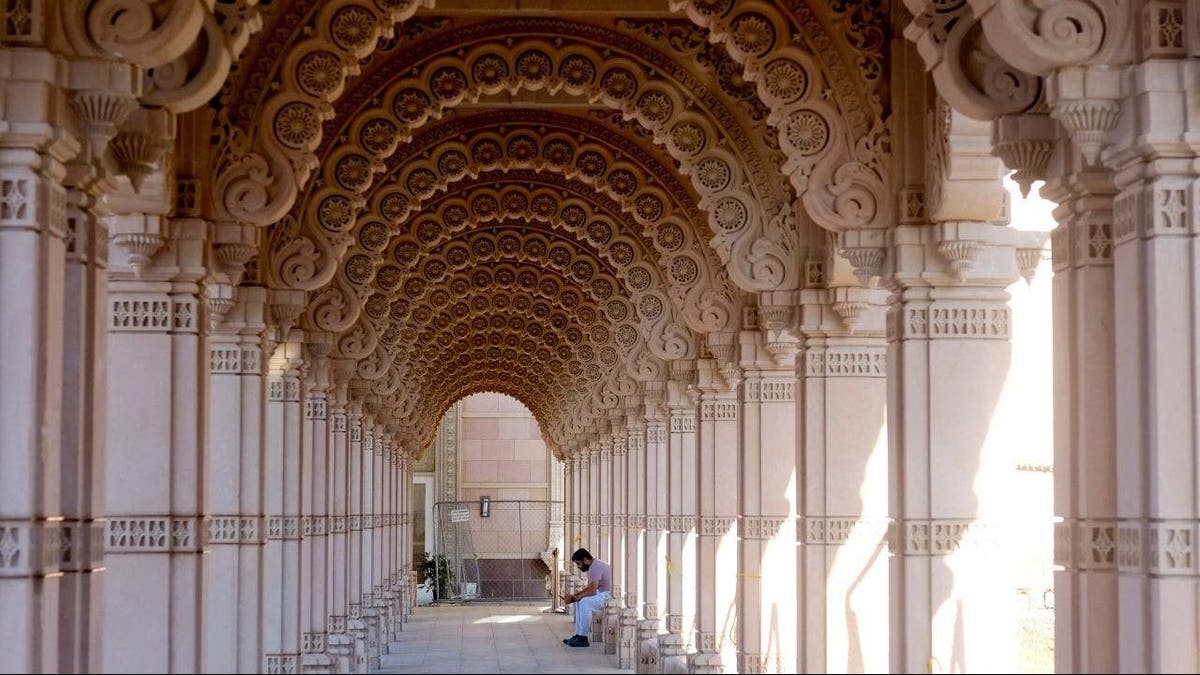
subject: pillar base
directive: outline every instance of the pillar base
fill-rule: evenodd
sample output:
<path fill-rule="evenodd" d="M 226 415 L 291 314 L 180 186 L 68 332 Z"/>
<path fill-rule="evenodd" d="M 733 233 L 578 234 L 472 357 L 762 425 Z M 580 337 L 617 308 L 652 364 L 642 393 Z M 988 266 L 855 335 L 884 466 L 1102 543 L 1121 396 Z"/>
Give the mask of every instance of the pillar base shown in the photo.
<path fill-rule="evenodd" d="M 636 666 L 636 672 L 640 675 L 657 673 L 659 669 L 659 649 L 660 621 L 656 619 L 645 619 L 638 622 L 636 631 L 637 635 L 636 644 L 637 653 Z"/>
<path fill-rule="evenodd" d="M 286 673 L 295 673 L 299 672 L 299 663 L 300 659 L 299 654 L 293 653 L 274 653 L 265 655 L 266 665 L 265 672 L 272 675 Z"/>
<path fill-rule="evenodd" d="M 620 635 L 620 622 L 621 600 L 614 595 L 606 602 L 602 611 L 604 615 L 602 636 L 605 654 L 617 654 Z"/>
<path fill-rule="evenodd" d="M 689 656 L 683 637 L 677 633 L 666 633 L 659 636 L 659 673 L 666 674 L 685 674 L 690 672 Z"/>
<path fill-rule="evenodd" d="M 698 674 L 720 674 L 724 672 L 724 667 L 722 656 L 719 652 L 699 652 L 692 656 L 692 668 L 691 672 Z"/>
<path fill-rule="evenodd" d="M 618 650 L 618 668 L 634 668 L 636 663 L 637 649 L 637 610 L 628 607 L 620 612 L 620 636 Z"/>

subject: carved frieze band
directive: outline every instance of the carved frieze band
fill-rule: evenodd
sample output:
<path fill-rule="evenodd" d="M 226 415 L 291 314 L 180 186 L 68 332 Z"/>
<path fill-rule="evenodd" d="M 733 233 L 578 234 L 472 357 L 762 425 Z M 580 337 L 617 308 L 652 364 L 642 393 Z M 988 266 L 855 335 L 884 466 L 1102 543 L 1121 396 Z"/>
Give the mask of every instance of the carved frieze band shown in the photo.
<path fill-rule="evenodd" d="M 1148 187 L 1125 190 L 1114 200 L 1114 213 L 1113 242 L 1116 246 L 1136 238 L 1146 239 L 1164 236 L 1193 236 L 1197 230 L 1197 219 L 1192 216 L 1190 202 L 1190 188 L 1185 185 L 1156 185 Z"/>
<path fill-rule="evenodd" d="M 664 515 L 648 515 L 644 517 L 645 519 L 645 528 L 652 531 L 663 530 L 667 530 L 669 523 L 669 517 Z"/>
<path fill-rule="evenodd" d="M 323 398 L 307 398 L 305 401 L 305 418 L 309 420 L 323 420 L 327 419 L 327 401 Z"/>
<path fill-rule="evenodd" d="M 1062 224 L 1051 232 L 1051 250 L 1054 270 L 1057 272 L 1072 266 L 1112 265 L 1113 227 L 1108 223 L 1075 222 Z"/>
<path fill-rule="evenodd" d="M 250 348 L 234 344 L 215 343 L 210 346 L 210 373 L 215 374 L 222 374 L 235 375 L 240 374 L 261 375 L 260 349 Z"/>
<path fill-rule="evenodd" d="M 803 540 L 806 545 L 839 545 L 849 542 L 852 538 L 871 537 L 882 543 L 888 532 L 890 520 L 886 518 L 866 519 L 847 517 L 821 516 L 807 516 L 803 519 Z"/>
<path fill-rule="evenodd" d="M 327 516 L 301 516 L 301 529 L 304 536 L 325 536 L 327 528 Z"/>
<path fill-rule="evenodd" d="M 0 577 L 16 577 L 39 576 L 60 571 L 92 569 L 102 566 L 104 549 L 102 535 L 103 523 L 95 521 L 65 521 L 42 519 L 23 520 L 0 520 Z"/>
<path fill-rule="evenodd" d="M 268 397 L 270 401 L 289 402 L 300 402 L 300 382 L 298 377 L 292 376 L 271 376 L 268 381 Z"/>
<path fill-rule="evenodd" d="M 267 519 L 267 539 L 286 540 L 293 540 L 301 538 L 301 525 L 299 516 L 269 516 Z"/>
<path fill-rule="evenodd" d="M 347 430 L 347 418 L 345 414 L 341 412 L 334 413 L 330 413 L 329 416 L 330 431 L 334 433 L 345 433 Z"/>
<path fill-rule="evenodd" d="M 907 339 L 988 339 L 1007 340 L 1010 336 L 1011 311 L 1007 306 L 998 304 L 991 306 L 967 306 L 905 307 L 898 311 L 894 310 L 889 313 L 887 328 L 888 340 Z"/>
<path fill-rule="evenodd" d="M 766 540 L 772 539 L 780 535 L 784 530 L 785 526 L 792 524 L 792 518 L 785 516 L 741 516 L 739 527 L 739 534 L 743 539 Z"/>
<path fill-rule="evenodd" d="M 1200 519 L 1149 519 L 1144 521 L 1109 519 L 1070 519 L 1055 524 L 1055 563 L 1068 569 L 1098 571 L 1115 569 L 1122 574 L 1200 577 L 1200 565 L 1197 560 L 1196 542 L 1200 532 Z"/>
<path fill-rule="evenodd" d="M 105 522 L 105 548 L 108 553 L 150 553 L 192 551 L 200 551 L 205 549 L 208 529 L 204 517 L 145 516 L 125 517 L 117 516 L 108 518 Z"/>
<path fill-rule="evenodd" d="M 665 424 L 659 423 L 651 423 L 647 428 L 647 433 L 646 438 L 647 444 L 665 444 L 667 439 L 667 428 Z"/>
<path fill-rule="evenodd" d="M 889 551 L 896 555 L 927 556 L 949 555 L 962 550 L 984 551 L 996 549 L 995 526 L 982 521 L 966 519 L 909 519 L 894 522 L 889 526 L 888 537 Z"/>
<path fill-rule="evenodd" d="M 790 379 L 749 379 L 745 381 L 743 390 L 745 402 L 791 402 L 795 400 L 795 380 Z"/>
<path fill-rule="evenodd" d="M 272 654 L 266 654 L 266 668 L 265 672 L 269 675 L 294 675 L 299 672 L 299 655 L 294 653 L 274 653 Z"/>
<path fill-rule="evenodd" d="M 695 530 L 696 526 L 696 516 L 669 516 L 670 531 L 677 533 L 689 533 Z"/>
<path fill-rule="evenodd" d="M 886 348 L 854 347 L 828 348 L 822 351 L 814 350 L 806 350 L 804 354 L 804 372 L 807 377 L 865 377 L 880 378 L 886 376 Z"/>
<path fill-rule="evenodd" d="M 674 634 L 679 634 L 682 632 L 683 624 L 683 616 L 676 614 L 668 614 L 666 623 L 668 632 Z"/>
<path fill-rule="evenodd" d="M 328 632 L 334 634 L 344 634 L 347 630 L 347 617 L 343 615 L 331 615 L 327 623 Z"/>
<path fill-rule="evenodd" d="M 697 631 L 697 644 L 699 651 L 711 653 L 719 651 L 720 647 L 720 642 L 718 634 L 714 632 Z"/>
<path fill-rule="evenodd" d="M 111 295 L 109 299 L 109 332 L 194 332 L 198 331 L 197 312 L 198 304 L 196 298 L 180 299 L 160 294 L 131 294 L 122 293 Z"/>
<path fill-rule="evenodd" d="M 264 541 L 262 524 L 263 518 L 254 516 L 221 515 L 223 516 L 209 516 L 207 523 L 207 543 L 211 545 L 232 544 L 258 544 Z"/>
<path fill-rule="evenodd" d="M 673 411 L 670 417 L 670 431 L 673 433 L 694 433 L 696 430 L 696 418 L 694 413 L 680 413 Z"/>
<path fill-rule="evenodd" d="M 302 637 L 302 650 L 304 654 L 321 653 L 325 651 L 326 639 L 326 634 L 322 632 L 305 632 Z"/>
<path fill-rule="evenodd" d="M 720 401 L 702 401 L 701 406 L 700 417 L 701 421 L 736 421 L 738 418 L 738 405 L 737 401 L 718 400 Z"/>
<path fill-rule="evenodd" d="M 736 517 L 724 516 L 700 516 L 698 519 L 698 531 L 701 536 L 722 536 L 729 533 L 734 530 L 738 519 Z"/>
<path fill-rule="evenodd" d="M 757 674 L 763 673 L 784 672 L 778 668 L 771 668 L 772 657 L 760 654 L 741 653 L 738 657 L 739 667 L 738 672 L 742 673 Z"/>

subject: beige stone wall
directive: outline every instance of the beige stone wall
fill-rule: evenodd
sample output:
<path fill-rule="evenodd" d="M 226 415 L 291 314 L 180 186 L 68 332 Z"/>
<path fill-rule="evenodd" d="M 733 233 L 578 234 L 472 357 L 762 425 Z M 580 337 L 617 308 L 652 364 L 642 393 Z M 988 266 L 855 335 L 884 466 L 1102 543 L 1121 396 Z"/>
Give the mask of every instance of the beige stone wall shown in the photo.
<path fill-rule="evenodd" d="M 550 455 L 537 422 L 527 408 L 514 398 L 498 394 L 485 393 L 470 396 L 462 400 L 459 454 L 459 500 L 470 503 L 472 514 L 472 535 L 475 550 L 481 558 L 530 557 L 546 547 L 548 507 L 538 502 L 550 499 L 549 476 Z M 485 495 L 491 498 L 491 515 L 487 518 L 479 518 L 479 498 Z M 533 500 L 523 502 L 518 507 L 517 500 Z"/>
<path fill-rule="evenodd" d="M 481 495 L 489 495 L 493 501 L 528 499 L 543 500 L 548 498 L 548 470 L 549 454 L 537 423 L 530 412 L 517 400 L 500 394 L 485 393 L 470 396 L 462 400 L 462 422 L 460 448 L 460 501 L 477 501 Z"/>

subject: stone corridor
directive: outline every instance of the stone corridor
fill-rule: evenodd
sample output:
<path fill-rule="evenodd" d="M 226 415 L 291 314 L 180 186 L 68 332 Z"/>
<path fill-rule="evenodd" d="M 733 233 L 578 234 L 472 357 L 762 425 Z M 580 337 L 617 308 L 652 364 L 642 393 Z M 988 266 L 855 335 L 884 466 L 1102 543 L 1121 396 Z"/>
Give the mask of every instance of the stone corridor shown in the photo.
<path fill-rule="evenodd" d="M 417 608 L 396 641 L 390 644 L 390 654 L 382 655 L 380 673 L 624 673 L 616 667 L 616 655 L 605 655 L 603 643 L 595 643 L 587 649 L 565 647 L 560 639 L 572 633 L 571 619 L 567 615 L 544 613 L 545 605 L 490 604 L 433 606 Z"/>

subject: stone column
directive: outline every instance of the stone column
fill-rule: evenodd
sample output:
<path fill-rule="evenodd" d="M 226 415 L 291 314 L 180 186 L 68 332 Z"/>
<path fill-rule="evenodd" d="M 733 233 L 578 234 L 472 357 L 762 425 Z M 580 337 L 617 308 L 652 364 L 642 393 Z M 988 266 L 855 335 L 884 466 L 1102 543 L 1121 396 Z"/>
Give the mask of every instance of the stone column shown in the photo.
<path fill-rule="evenodd" d="M 740 336 L 740 361 L 745 374 L 741 387 L 742 440 L 740 459 L 741 498 L 738 619 L 740 635 L 738 673 L 777 673 L 794 672 L 796 655 L 792 636 L 796 634 L 796 553 L 795 522 L 797 482 L 796 457 L 797 442 L 794 363 L 796 341 L 777 327 L 769 331 L 743 330 Z M 782 304 L 771 309 L 784 315 L 781 325 L 790 326 L 791 304 Z M 766 323 L 765 309 L 760 311 L 760 322 Z"/>
<path fill-rule="evenodd" d="M 1110 137 L 1117 143 L 1103 155 L 1105 163 L 1115 170 L 1113 281 L 1116 396 L 1117 557 L 1119 614 L 1118 621 L 1119 669 L 1124 672 L 1179 672 L 1200 669 L 1200 618 L 1195 611 L 1200 604 L 1200 502 L 1197 497 L 1200 480 L 1200 399 L 1197 368 L 1199 283 L 1195 272 L 1200 251 L 1196 148 L 1188 141 L 1196 132 L 1200 109 L 1195 93 L 1196 61 L 1161 58 L 1137 64 L 1123 74 L 1120 119 Z M 1170 25 L 1159 26 L 1164 13 L 1147 11 L 1148 31 L 1170 30 Z M 1182 26 L 1189 45 L 1196 44 L 1194 14 L 1187 14 Z M 1080 101 L 1094 112 L 1112 109 Z M 1060 97 L 1072 96 L 1064 81 Z"/>
<path fill-rule="evenodd" d="M 71 65 L 71 79 L 86 89 L 74 92 L 70 100 L 84 127 L 81 151 L 66 167 L 66 255 L 63 285 L 61 484 L 62 520 L 58 617 L 57 666 L 50 669 L 72 673 L 95 672 L 101 668 L 104 549 L 104 477 L 107 359 L 109 208 L 106 197 L 118 188 L 118 179 L 103 167 L 103 152 L 117 131 L 116 124 L 137 105 L 131 93 L 139 77 L 131 67 L 79 60 Z M 7 87 L 28 85 L 7 78 Z"/>
<path fill-rule="evenodd" d="M 605 606 L 605 653 L 617 654 L 620 635 L 620 611 L 624 605 L 625 577 L 624 500 L 625 469 L 628 439 L 625 424 L 618 409 L 609 410 L 609 421 L 611 444 L 608 463 L 609 469 L 606 483 L 608 487 L 608 502 L 602 513 L 611 525 L 608 539 L 610 551 L 606 559 L 612 564 L 612 594 Z"/>
<path fill-rule="evenodd" d="M 325 583 L 327 494 L 328 444 L 329 440 L 327 395 L 330 385 L 330 365 L 328 356 L 333 335 L 313 332 L 305 335 L 305 344 L 308 354 L 308 373 L 303 383 L 305 421 L 302 434 L 301 459 L 301 521 L 303 537 L 301 541 L 301 586 L 302 670 L 320 670 L 328 667 L 325 626 L 327 621 Z"/>
<path fill-rule="evenodd" d="M 595 462 L 597 493 L 595 499 L 597 508 L 593 513 L 598 517 L 597 532 L 597 548 L 589 548 L 597 558 L 612 562 L 613 558 L 612 533 L 612 523 L 613 487 L 612 474 L 614 441 L 608 433 L 604 432 L 599 442 Z M 619 583 L 614 569 L 614 587 Z"/>
<path fill-rule="evenodd" d="M 161 217 L 135 212 L 114 216 L 114 236 L 110 250 L 110 307 L 107 447 L 121 448 L 107 457 L 105 494 L 108 503 L 103 670 L 198 672 L 206 670 L 202 641 L 203 605 L 206 594 L 203 581 L 205 464 L 208 393 L 208 350 L 202 325 L 200 280 L 206 276 L 207 221 L 191 218 L 174 219 L 169 225 L 170 245 L 150 260 L 164 239 L 166 225 Z"/>
<path fill-rule="evenodd" d="M 264 312 L 266 289 L 259 287 L 242 287 L 237 290 L 237 302 L 209 338 L 209 360 L 211 401 L 208 409 L 207 502 L 207 537 L 210 550 L 204 558 L 207 591 L 204 610 L 205 659 L 211 672 L 243 672 L 256 670 L 261 666 L 262 644 L 262 542 L 264 431 L 263 420 L 266 404 L 266 386 L 263 378 L 264 360 L 260 335 L 265 328 Z"/>
<path fill-rule="evenodd" d="M 377 512 L 378 484 L 377 474 L 380 462 L 376 452 L 376 445 L 381 443 L 373 414 L 364 421 L 363 434 L 363 477 L 362 481 L 363 499 L 361 576 L 360 575 L 362 611 L 367 630 L 368 669 L 378 669 L 380 665 L 380 615 L 374 589 L 377 574 L 376 557 L 375 516 Z"/>
<path fill-rule="evenodd" d="M 731 365 L 736 344 L 713 344 L 712 349 L 719 359 L 699 359 L 698 364 L 699 414 L 697 422 L 698 519 L 697 592 L 697 653 L 693 660 L 695 673 L 736 672 L 738 663 L 735 645 L 738 544 L 737 520 L 739 494 L 738 475 L 729 468 L 738 466 L 740 450 L 739 405 L 736 388 L 739 378 L 736 366 Z"/>
<path fill-rule="evenodd" d="M 888 568 L 886 541 L 888 518 L 888 457 L 886 415 L 886 345 L 884 327 L 886 290 L 852 287 L 800 290 L 799 329 L 805 340 L 794 367 L 798 384 L 796 404 L 800 432 L 797 447 L 800 523 L 797 597 L 799 669 L 808 672 L 880 672 L 888 669 Z"/>
<path fill-rule="evenodd" d="M 645 524 L 643 561 L 643 620 L 638 623 L 638 655 L 636 667 L 638 673 L 658 673 L 658 646 L 659 634 L 665 627 L 662 615 L 667 609 L 667 597 L 668 517 L 669 513 L 667 428 L 669 418 L 663 398 L 665 394 L 662 383 L 648 383 L 643 413 L 646 424 L 645 443 L 637 478 L 641 483 L 640 493 Z"/>
<path fill-rule="evenodd" d="M 621 612 L 621 634 L 619 649 L 621 667 L 633 668 L 637 662 L 637 624 L 641 610 L 640 593 L 643 586 L 642 580 L 643 570 L 642 562 L 645 521 L 642 471 L 644 464 L 643 458 L 646 438 L 646 429 L 640 397 L 630 397 L 626 405 L 627 447 L 622 472 L 625 478 L 623 507 L 625 528 L 625 589 L 624 607 Z"/>
<path fill-rule="evenodd" d="M 370 593 L 376 617 L 376 651 L 381 655 L 385 653 L 389 642 L 387 633 L 389 617 L 387 611 L 386 599 L 383 595 L 387 570 L 384 566 L 385 531 L 383 525 L 383 517 L 385 501 L 384 478 L 387 468 L 386 455 L 388 444 L 385 428 L 380 420 L 385 419 L 384 415 L 377 411 L 373 446 L 372 489 L 371 512 L 370 520 L 372 535 Z M 374 408 L 379 408 L 377 400 Z"/>
<path fill-rule="evenodd" d="M 1115 191 L 1110 173 L 1070 166 L 1083 161 L 1064 139 L 1059 147 L 1060 175 L 1042 188 L 1042 195 L 1059 203 L 1055 216 L 1059 226 L 1052 232 L 1055 407 L 1054 412 L 1054 483 L 1055 513 L 1062 520 L 1055 523 L 1055 662 L 1059 672 L 1118 672 L 1119 667 L 1117 547 L 1116 398 L 1115 376 L 1112 202 Z"/>
<path fill-rule="evenodd" d="M 589 505 L 588 514 L 589 524 L 587 541 L 581 545 L 597 555 L 601 555 L 603 549 L 600 523 L 602 507 L 601 488 L 602 483 L 600 467 L 601 463 L 601 450 L 599 441 L 594 439 L 587 454 L 588 460 L 588 497 Z"/>
<path fill-rule="evenodd" d="M 694 385 L 696 373 L 694 362 L 672 362 L 668 393 L 669 421 L 668 452 L 669 522 L 668 552 L 665 564 L 667 576 L 666 634 L 660 636 L 660 670 L 666 671 L 667 665 L 663 660 L 668 650 L 679 655 L 695 649 L 694 638 L 696 622 L 697 569 L 696 564 L 697 546 L 696 525 L 698 480 L 697 471 L 696 405 L 687 394 L 688 388 Z M 674 669 L 687 668 L 685 658 L 683 663 L 673 664 Z"/>
<path fill-rule="evenodd" d="M 396 569 L 397 538 L 394 524 L 394 517 L 397 505 L 396 475 L 397 471 L 397 447 L 391 432 L 384 436 L 383 469 L 381 476 L 380 531 L 380 562 L 382 570 L 379 589 L 387 619 L 386 624 L 386 640 L 383 646 L 386 654 L 391 650 L 387 649 L 395 639 L 395 634 L 399 627 L 395 588 L 394 584 Z"/>
<path fill-rule="evenodd" d="M 337 672 L 350 672 L 352 665 L 352 643 L 348 630 L 350 596 L 348 591 L 350 548 L 348 532 L 349 500 L 349 472 L 350 452 L 348 410 L 348 387 L 350 378 L 354 375 L 356 365 L 353 360 L 340 359 L 333 362 L 331 370 L 333 389 L 328 401 L 328 421 L 330 434 L 328 487 L 329 507 L 327 588 L 330 601 L 327 646 Z"/>
<path fill-rule="evenodd" d="M 364 426 L 362 404 L 357 400 L 351 400 L 347 407 L 347 415 L 349 431 L 347 465 L 348 469 L 347 544 L 347 572 L 348 628 L 353 640 L 353 660 L 355 672 L 363 672 L 367 666 L 366 645 L 366 624 L 363 619 L 362 593 L 363 589 L 363 510 Z"/>
<path fill-rule="evenodd" d="M 264 549 L 265 582 L 263 594 L 265 673 L 298 673 L 300 669 L 301 635 L 301 558 L 300 554 L 301 524 L 301 438 L 304 425 L 300 375 L 303 364 L 302 333 L 293 329 L 287 339 L 277 346 L 269 364 L 266 445 L 265 495 L 267 520 L 267 540 Z M 273 292 L 272 307 L 288 306 L 280 301 L 290 294 Z"/>
<path fill-rule="evenodd" d="M 58 135 L 56 110 L 65 108 L 60 79 L 64 70 L 58 58 L 41 50 L 0 50 L 0 73 L 5 77 L 5 97 L 0 106 L 0 118 L 5 122 L 0 153 L 0 351 L 0 423 L 5 439 L 0 445 L 0 608 L 0 630 L 7 646 L 0 655 L 0 670 L 11 672 L 42 672 L 58 670 L 61 517 L 60 484 L 64 338 L 64 272 L 67 224 L 64 188 L 65 163 L 79 151 L 78 142 L 67 134 Z"/>
<path fill-rule="evenodd" d="M 1015 667 L 1015 624 L 1008 547 L 1003 546 L 1004 518 L 1012 495 L 1004 483 L 1011 474 L 1010 454 L 989 439 L 989 426 L 1009 365 L 1010 312 L 1004 288 L 1016 278 L 1014 230 L 983 222 L 945 222 L 927 226 L 900 226 L 891 231 L 891 295 L 887 321 L 890 514 L 893 520 L 890 602 L 892 670 L 1007 670 Z"/>

